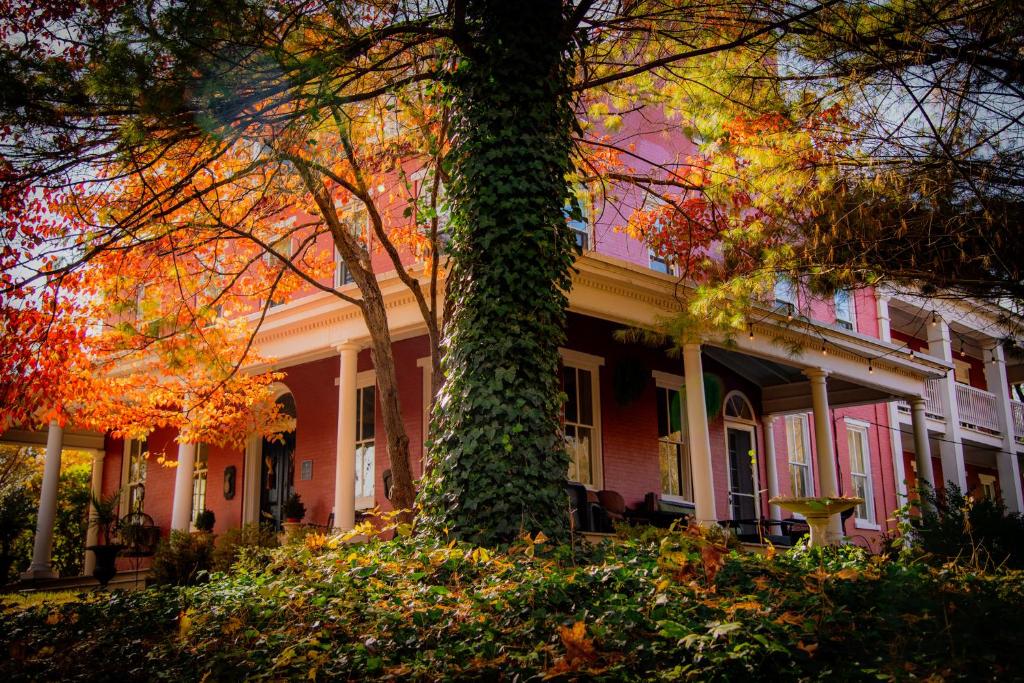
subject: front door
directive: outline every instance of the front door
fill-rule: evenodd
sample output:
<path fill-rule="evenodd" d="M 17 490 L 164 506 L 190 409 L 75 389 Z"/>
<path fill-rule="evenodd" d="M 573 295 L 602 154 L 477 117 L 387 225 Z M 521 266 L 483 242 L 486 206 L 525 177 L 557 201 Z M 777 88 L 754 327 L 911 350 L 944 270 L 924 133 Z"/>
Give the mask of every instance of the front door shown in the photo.
<path fill-rule="evenodd" d="M 732 520 L 756 520 L 757 514 L 753 461 L 753 435 L 752 430 L 745 428 L 726 427 L 728 454 L 728 461 L 730 476 L 730 505 Z M 752 524 L 744 524 L 737 530 L 741 533 L 756 533 L 756 526 Z"/>
<path fill-rule="evenodd" d="M 260 523 L 271 526 L 279 531 L 283 519 L 281 507 L 293 490 L 294 470 L 294 432 L 283 435 L 283 441 L 274 441 L 264 440 L 262 446 L 260 485 Z"/>

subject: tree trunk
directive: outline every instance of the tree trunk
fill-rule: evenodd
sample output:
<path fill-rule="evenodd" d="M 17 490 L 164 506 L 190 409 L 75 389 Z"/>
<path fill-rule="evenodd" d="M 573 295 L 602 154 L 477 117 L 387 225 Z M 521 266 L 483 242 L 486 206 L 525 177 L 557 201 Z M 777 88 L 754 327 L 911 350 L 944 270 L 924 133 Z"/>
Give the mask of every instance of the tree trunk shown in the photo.
<path fill-rule="evenodd" d="M 451 167 L 450 317 L 443 342 L 445 380 L 434 416 L 432 466 L 421 492 L 424 527 L 479 543 L 505 542 L 525 531 L 560 536 L 567 528 L 567 504 L 564 487 L 569 460 L 560 428 L 559 346 L 564 340 L 565 314 L 575 244 L 562 211 L 569 197 L 566 175 L 570 169 L 573 111 L 567 94 L 571 62 L 564 46 L 562 3 L 558 0 L 468 0 L 460 44 L 466 54 L 453 75 L 454 109 Z"/>
<path fill-rule="evenodd" d="M 396 510 L 412 511 L 416 496 L 410 462 L 409 441 L 402 418 L 399 400 L 397 375 L 385 308 L 381 294 L 374 279 L 374 286 L 364 289 L 364 317 L 371 335 L 371 355 L 375 371 L 379 402 L 383 420 L 393 480 L 391 503 Z"/>

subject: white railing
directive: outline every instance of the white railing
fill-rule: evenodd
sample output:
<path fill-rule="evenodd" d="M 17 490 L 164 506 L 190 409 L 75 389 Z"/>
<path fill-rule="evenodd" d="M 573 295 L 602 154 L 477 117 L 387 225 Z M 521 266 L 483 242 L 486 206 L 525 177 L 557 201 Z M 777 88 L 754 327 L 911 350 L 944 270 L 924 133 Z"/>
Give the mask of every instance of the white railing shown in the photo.
<path fill-rule="evenodd" d="M 925 408 L 926 416 L 938 420 L 944 420 L 944 415 L 943 404 L 941 400 L 941 382 L 945 380 L 938 379 L 925 381 Z M 899 401 L 897 404 L 898 409 L 903 412 L 909 414 L 911 411 L 910 404 L 904 401 Z"/>
<path fill-rule="evenodd" d="M 1014 400 L 1010 400 L 1011 406 L 1015 437 L 1017 442 L 1024 444 L 1024 403 Z"/>
<path fill-rule="evenodd" d="M 963 427 L 989 433 L 998 434 L 1000 430 L 997 414 L 997 398 L 994 394 L 963 384 L 958 383 L 955 387 L 960 422 Z"/>

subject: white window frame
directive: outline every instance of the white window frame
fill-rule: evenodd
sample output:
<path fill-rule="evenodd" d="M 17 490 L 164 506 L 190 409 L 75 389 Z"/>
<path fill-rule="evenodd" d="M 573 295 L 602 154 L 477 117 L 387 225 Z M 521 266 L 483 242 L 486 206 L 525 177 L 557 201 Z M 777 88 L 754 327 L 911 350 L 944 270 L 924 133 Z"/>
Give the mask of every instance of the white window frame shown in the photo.
<path fill-rule="evenodd" d="M 806 467 L 805 487 L 807 496 L 815 496 L 813 462 L 810 446 L 809 419 L 806 413 L 785 415 L 784 422 L 786 435 L 787 459 L 787 470 L 789 474 L 791 495 L 797 495 L 793 482 L 793 466 Z M 791 439 L 790 421 L 800 421 L 800 432 L 801 446 L 806 462 L 802 463 L 793 460 L 794 445 Z"/>
<path fill-rule="evenodd" d="M 870 424 L 862 421 L 846 418 L 845 421 L 851 482 L 854 487 L 852 492 L 856 492 L 855 478 L 862 478 L 864 482 L 864 503 L 854 509 L 854 519 L 855 527 L 859 529 L 880 530 L 876 515 L 873 487 L 871 461 L 870 434 Z M 858 439 L 861 445 L 864 468 L 864 472 L 855 472 L 853 454 L 850 448 L 852 439 Z M 862 505 L 867 514 L 866 518 L 860 515 Z"/>
<path fill-rule="evenodd" d="M 349 209 L 341 214 L 341 220 L 348 228 L 351 234 L 362 240 L 365 244 L 369 244 L 370 233 L 369 212 L 365 206 L 361 205 L 360 207 Z M 335 244 L 333 251 L 335 264 L 333 276 L 333 289 L 340 289 L 354 285 L 354 280 Z M 350 279 L 347 283 L 342 277 L 342 272 L 347 272 Z M 362 226 L 356 225 L 361 220 Z"/>
<path fill-rule="evenodd" d="M 773 307 L 777 309 L 784 306 L 794 313 L 800 311 L 799 300 L 799 283 L 785 275 L 779 275 L 776 279 L 773 292 Z M 784 293 L 784 297 L 779 295 Z"/>
<path fill-rule="evenodd" d="M 853 331 L 857 330 L 857 318 L 855 297 L 853 291 L 849 289 L 839 289 L 834 294 L 833 301 L 837 326 Z M 848 302 L 847 311 L 850 317 L 844 318 L 840 317 L 840 296 L 848 297 Z"/>
<path fill-rule="evenodd" d="M 589 189 L 585 185 L 577 184 L 573 186 L 573 194 L 579 205 L 581 210 L 584 229 L 581 230 L 574 226 L 574 222 L 568 212 L 570 206 L 565 207 L 567 224 L 576 236 L 582 236 L 584 242 L 581 246 L 581 252 L 593 251 L 595 247 L 593 237 L 593 226 L 591 205 L 592 201 Z M 576 243 L 579 244 L 578 238 Z"/>
<path fill-rule="evenodd" d="M 670 494 L 660 491 L 661 498 L 667 501 L 689 504 L 693 504 L 692 495 L 694 487 L 692 477 L 692 457 L 689 449 L 688 426 L 686 416 L 685 378 L 682 376 L 655 370 L 651 372 L 657 388 L 676 391 L 680 394 L 680 436 L 678 442 L 659 435 L 658 441 L 675 443 L 681 448 L 681 456 L 686 462 L 685 469 L 690 478 L 689 487 L 691 494 L 691 500 L 681 495 Z M 660 477 L 660 451 L 659 453 L 659 479 Z"/>
<path fill-rule="evenodd" d="M 978 476 L 979 480 L 979 484 L 983 498 L 988 499 L 994 502 L 997 498 L 997 494 L 995 486 L 996 481 L 996 477 L 992 475 L 983 473 L 979 473 Z"/>
<path fill-rule="evenodd" d="M 592 429 L 591 446 L 591 457 L 593 472 L 593 481 L 590 485 L 583 482 L 588 489 L 600 490 L 604 488 L 600 401 L 600 383 L 599 378 L 600 370 L 605 361 L 603 357 L 563 348 L 559 348 L 563 367 L 589 371 L 591 379 L 591 392 L 593 425 L 586 425 Z M 564 435 L 564 406 L 562 416 Z M 567 478 L 570 472 L 566 472 Z"/>
<path fill-rule="evenodd" d="M 661 257 L 656 255 L 652 249 L 648 250 L 649 263 L 648 267 L 656 272 L 662 273 L 673 277 L 677 277 L 677 267 L 670 257 Z"/>
<path fill-rule="evenodd" d="M 209 455 L 209 448 L 207 444 L 199 443 L 196 446 L 194 460 L 190 528 L 195 530 L 195 525 L 196 519 L 199 513 L 206 509 L 206 500 L 208 489 Z M 197 497 L 201 498 L 201 507 L 197 509 L 196 503 Z M 197 488 L 201 485 L 202 490 L 201 496 L 197 495 Z"/>
<path fill-rule="evenodd" d="M 370 370 L 357 373 L 356 384 L 356 422 L 355 433 L 356 437 L 355 458 L 355 469 L 356 479 L 354 480 L 356 489 L 355 506 L 356 510 L 372 509 L 375 505 L 376 483 L 376 431 L 377 405 L 380 400 L 376 386 L 376 378 L 375 371 Z M 374 399 L 373 403 L 374 415 L 374 439 L 359 439 L 360 413 L 362 405 L 360 391 L 369 387 L 374 387 Z M 373 461 L 370 468 L 369 495 L 359 496 L 361 478 L 360 473 L 360 446 L 373 445 Z M 365 485 L 362 491 L 366 491 Z"/>
<path fill-rule="evenodd" d="M 148 476 L 148 446 L 147 439 L 125 439 L 122 461 L 122 489 L 120 499 L 118 516 L 123 517 L 131 512 L 129 508 L 131 496 L 131 490 L 136 486 L 142 486 L 143 490 L 142 504 L 137 511 L 145 513 L 145 488 Z M 130 478 L 130 469 L 132 454 L 132 446 L 135 442 L 139 444 L 139 454 L 142 459 L 142 476 L 134 482 Z"/>

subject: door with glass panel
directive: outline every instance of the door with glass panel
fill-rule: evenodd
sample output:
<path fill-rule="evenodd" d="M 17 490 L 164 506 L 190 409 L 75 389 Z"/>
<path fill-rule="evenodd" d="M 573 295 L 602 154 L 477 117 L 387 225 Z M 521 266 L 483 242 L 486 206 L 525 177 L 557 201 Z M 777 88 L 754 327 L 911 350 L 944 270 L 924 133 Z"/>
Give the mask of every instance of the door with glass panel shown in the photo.
<path fill-rule="evenodd" d="M 726 427 L 728 464 L 730 476 L 730 492 L 729 496 L 731 515 L 733 520 L 754 520 L 757 516 L 756 492 L 754 477 L 753 429 L 744 427 Z M 756 526 L 744 524 L 739 530 L 740 533 L 756 533 Z"/>

